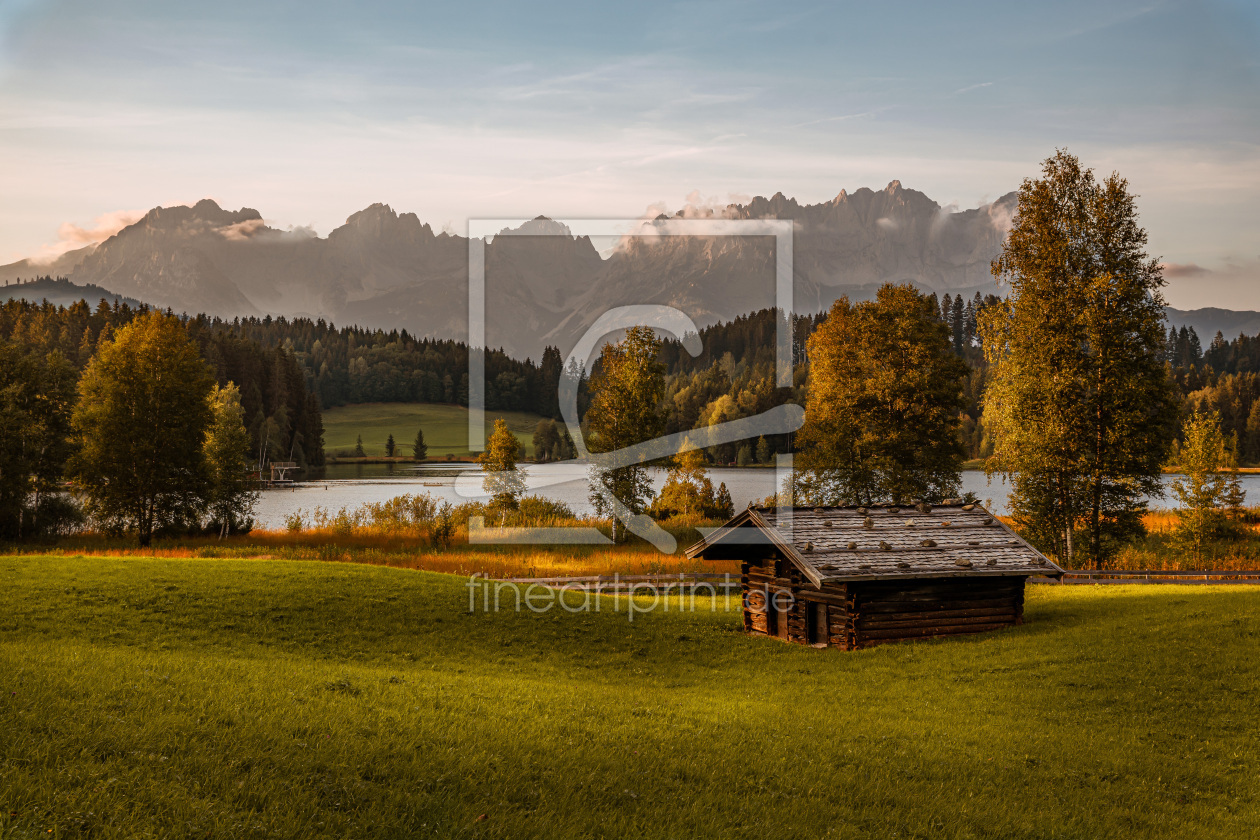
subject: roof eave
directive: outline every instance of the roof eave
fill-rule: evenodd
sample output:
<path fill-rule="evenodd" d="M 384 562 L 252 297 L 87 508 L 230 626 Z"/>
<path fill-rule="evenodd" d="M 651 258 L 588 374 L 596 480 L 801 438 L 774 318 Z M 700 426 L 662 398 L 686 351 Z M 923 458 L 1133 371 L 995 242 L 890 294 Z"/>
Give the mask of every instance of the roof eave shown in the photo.
<path fill-rule="evenodd" d="M 889 580 L 899 580 L 933 578 L 1015 577 L 1026 577 L 1051 576 L 1047 570 L 968 570 L 933 572 L 909 571 L 894 573 L 886 573 L 859 575 L 827 575 L 823 581 L 832 583 Z"/>
<path fill-rule="evenodd" d="M 690 547 L 685 550 L 684 554 L 689 559 L 694 559 L 707 549 L 711 547 L 728 534 L 745 524 L 749 519 L 748 513 L 752 510 L 750 508 L 738 514 L 725 524 L 712 532 Z"/>
<path fill-rule="evenodd" d="M 755 509 L 749 507 L 747 511 L 750 520 L 765 532 L 771 540 L 811 583 L 818 589 L 822 588 L 824 580 L 823 576 L 807 562 L 789 541 L 783 538 L 782 534 L 776 527 L 766 522 Z"/>

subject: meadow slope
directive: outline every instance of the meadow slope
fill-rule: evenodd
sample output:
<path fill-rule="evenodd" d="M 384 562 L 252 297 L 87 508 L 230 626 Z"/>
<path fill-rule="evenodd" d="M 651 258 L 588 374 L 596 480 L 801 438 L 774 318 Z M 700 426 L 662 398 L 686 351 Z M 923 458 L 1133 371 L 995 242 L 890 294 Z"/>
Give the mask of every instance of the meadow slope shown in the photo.
<path fill-rule="evenodd" d="M 459 577 L 351 564 L 264 560 L 0 556 L 0 837 L 447 837 L 1240 838 L 1260 824 L 1260 747 L 1253 710 L 1260 695 L 1260 588 L 1170 586 L 1030 587 L 1026 626 L 970 639 L 891 646 L 855 653 L 806 649 L 741 635 L 736 602 L 628 617 L 604 600 L 598 613 L 469 612 L 468 591 Z"/>
<path fill-rule="evenodd" d="M 448 455 L 463 456 L 470 454 L 468 446 L 468 408 L 456 405 L 411 403 L 366 403 L 329 408 L 323 411 L 325 452 L 330 456 L 353 454 L 357 437 L 361 436 L 365 455 L 373 457 L 384 457 L 387 437 L 393 433 L 399 456 L 411 457 L 413 442 L 418 428 L 424 429 L 429 458 L 443 458 Z M 542 416 L 523 412 L 507 412 L 486 410 L 485 415 L 487 431 L 492 429 L 495 418 L 503 418 L 522 444 L 522 457 L 533 457 L 533 433 Z"/>

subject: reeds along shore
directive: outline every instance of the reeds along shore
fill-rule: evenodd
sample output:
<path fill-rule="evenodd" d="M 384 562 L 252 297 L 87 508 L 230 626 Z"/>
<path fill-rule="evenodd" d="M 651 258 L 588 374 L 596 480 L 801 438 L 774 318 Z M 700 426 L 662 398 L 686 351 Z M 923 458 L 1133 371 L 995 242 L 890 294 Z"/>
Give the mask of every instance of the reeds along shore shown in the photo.
<path fill-rule="evenodd" d="M 680 552 L 670 556 L 637 539 L 619 546 L 469 544 L 468 536 L 469 517 L 482 516 L 487 527 L 594 527 L 608 534 L 610 524 L 604 519 L 576 517 L 566 506 L 542 499 L 524 498 L 520 509 L 505 515 L 476 502 L 444 508 L 430 497 L 419 495 L 333 511 L 317 507 L 291 517 L 286 529 L 258 530 L 221 540 L 211 536 L 158 539 L 151 548 L 140 549 L 131 540 L 86 532 L 61 538 L 54 544 L 13 545 L 9 550 L 19 553 L 187 558 L 265 558 L 359 563 L 459 574 L 479 573 L 494 577 L 550 577 L 607 574 L 660 574 L 684 572 L 738 572 L 737 564 L 688 560 L 680 550 L 699 539 L 698 527 L 721 525 L 715 521 L 680 518 L 661 523 L 677 540 Z M 1196 570 L 1247 571 L 1260 569 L 1260 508 L 1249 508 L 1228 522 L 1228 531 L 1209 544 L 1197 564 L 1177 538 L 1177 512 L 1157 509 L 1144 516 L 1148 536 L 1123 548 L 1110 568 L 1132 570 Z"/>

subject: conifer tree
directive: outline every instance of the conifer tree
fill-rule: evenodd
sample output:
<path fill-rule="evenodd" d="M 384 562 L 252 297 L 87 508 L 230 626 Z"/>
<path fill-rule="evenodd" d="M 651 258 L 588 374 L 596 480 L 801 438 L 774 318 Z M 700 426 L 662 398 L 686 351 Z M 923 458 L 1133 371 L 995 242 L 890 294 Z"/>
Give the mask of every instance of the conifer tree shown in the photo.
<path fill-rule="evenodd" d="M 412 445 L 413 457 L 416 462 L 423 461 L 427 458 L 427 446 L 422 428 L 418 428 L 414 441 Z"/>
<path fill-rule="evenodd" d="M 520 442 L 508 427 L 505 420 L 500 418 L 495 421 L 493 431 L 488 440 L 486 448 L 477 458 L 487 475 L 484 481 L 484 489 L 491 497 L 491 505 L 502 511 L 505 517 L 507 511 L 516 509 L 525 488 L 524 478 L 517 468 L 521 447 Z"/>
<path fill-rule="evenodd" d="M 716 492 L 715 506 L 713 512 L 716 518 L 725 520 L 731 518 L 734 513 L 734 505 L 730 492 L 724 482 L 721 482 Z"/>
<path fill-rule="evenodd" d="M 362 442 L 361 434 L 357 436 L 354 452 L 355 457 L 366 457 L 364 448 Z"/>
<path fill-rule="evenodd" d="M 1242 452 L 1242 461 L 1248 464 L 1255 464 L 1260 461 L 1260 399 L 1255 399 L 1253 403 L 1247 418 L 1244 433 Z"/>
<path fill-rule="evenodd" d="M 951 320 L 953 347 L 956 354 L 961 354 L 963 350 L 966 322 L 963 296 L 960 294 L 954 298 Z"/>
<path fill-rule="evenodd" d="M 1202 562 L 1203 550 L 1207 543 L 1223 529 L 1225 518 L 1221 510 L 1230 489 L 1228 477 L 1221 469 L 1227 465 L 1227 454 L 1218 414 L 1194 412 L 1185 422 L 1182 431 L 1181 461 L 1184 477 L 1171 483 L 1171 490 L 1181 505 L 1177 512 L 1179 523 L 1177 534 L 1178 540 L 1192 555 L 1197 566 Z"/>
<path fill-rule="evenodd" d="M 55 352 L 42 359 L 21 353 L 16 347 L 0 340 L 0 537 L 17 538 L 54 524 L 47 521 L 45 500 L 58 490 L 65 460 L 70 453 L 69 430 L 75 395 L 75 374 L 61 354 Z"/>
<path fill-rule="evenodd" d="M 542 463 L 559 459 L 560 437 L 555 422 L 551 420 L 540 420 L 536 427 L 533 435 L 534 455 L 536 461 Z"/>
<path fill-rule="evenodd" d="M 385 445 L 386 456 L 391 458 L 394 457 L 396 445 L 392 433 L 389 433 Z"/>

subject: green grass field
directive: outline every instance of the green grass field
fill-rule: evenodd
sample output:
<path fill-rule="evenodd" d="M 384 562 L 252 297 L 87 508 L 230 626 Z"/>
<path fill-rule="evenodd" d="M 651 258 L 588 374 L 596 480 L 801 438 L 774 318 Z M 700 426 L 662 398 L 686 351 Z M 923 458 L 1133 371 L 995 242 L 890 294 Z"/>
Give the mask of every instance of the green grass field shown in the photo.
<path fill-rule="evenodd" d="M 1260 749 L 1255 712 L 1260 686 L 1260 587 L 1032 587 L 1025 626 L 970 639 L 891 646 L 855 653 L 813 650 L 742 635 L 736 611 L 656 612 L 629 620 L 605 601 L 600 613 L 471 613 L 463 578 L 375 567 L 288 561 L 0 556 L 0 837 L 352 837 L 1147 838 L 1249 838 L 1260 824 Z"/>
<path fill-rule="evenodd" d="M 364 451 L 369 456 L 384 457 L 387 437 L 392 433 L 398 448 L 397 454 L 409 457 L 417 429 L 423 427 L 430 458 L 468 455 L 468 409 L 462 406 L 441 404 L 371 403 L 337 407 L 323 411 L 325 450 L 331 456 L 352 453 L 358 436 L 362 436 Z M 496 412 L 486 411 L 487 429 L 492 428 L 494 419 L 502 417 L 520 440 L 526 457 L 533 457 L 532 437 L 540 416 L 519 412 Z"/>

